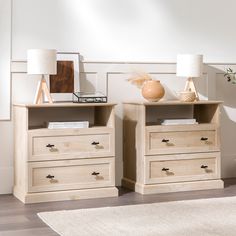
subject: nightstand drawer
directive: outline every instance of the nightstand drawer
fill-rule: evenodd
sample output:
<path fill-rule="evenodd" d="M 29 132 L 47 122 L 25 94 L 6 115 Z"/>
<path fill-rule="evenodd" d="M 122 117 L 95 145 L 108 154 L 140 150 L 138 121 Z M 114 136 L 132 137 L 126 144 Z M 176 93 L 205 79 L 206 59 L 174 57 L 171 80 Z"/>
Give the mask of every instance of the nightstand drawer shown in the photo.
<path fill-rule="evenodd" d="M 147 128 L 146 133 L 146 150 L 145 148 L 146 155 L 164 154 L 173 153 L 181 153 L 204 152 L 219 151 L 218 143 L 217 139 L 216 130 L 187 130 L 183 131 L 177 130 L 171 131 L 173 130 L 165 131 L 161 132 L 154 129 L 149 131 Z"/>
<path fill-rule="evenodd" d="M 191 181 L 211 179 L 216 179 L 219 175 L 220 170 L 219 169 L 219 153 L 205 153 L 203 154 L 176 155 L 157 156 L 151 157 L 147 156 L 145 162 L 146 174 L 145 181 L 147 184 L 156 183 L 179 182 L 184 181 Z"/>
<path fill-rule="evenodd" d="M 97 157 L 114 156 L 114 140 L 113 142 L 114 137 L 113 130 L 103 128 L 105 129 L 91 129 L 67 131 L 63 130 L 58 131 L 52 130 L 48 130 L 43 133 L 42 131 L 38 133 L 34 132 L 30 133 L 29 138 L 29 160 L 33 161 L 48 160 L 67 159 L 80 158 Z"/>
<path fill-rule="evenodd" d="M 28 187 L 29 192 L 56 191 L 63 190 L 82 189 L 102 187 L 106 187 L 114 185 L 114 158 L 102 158 L 98 159 L 89 159 L 87 160 L 83 159 L 79 160 L 44 162 L 35 162 L 29 163 L 29 183 Z"/>

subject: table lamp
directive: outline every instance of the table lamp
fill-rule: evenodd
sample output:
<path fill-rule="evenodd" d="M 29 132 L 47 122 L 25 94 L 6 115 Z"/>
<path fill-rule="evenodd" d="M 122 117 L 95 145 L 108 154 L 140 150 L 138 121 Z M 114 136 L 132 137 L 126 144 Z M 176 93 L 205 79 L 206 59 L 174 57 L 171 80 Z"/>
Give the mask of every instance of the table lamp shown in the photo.
<path fill-rule="evenodd" d="M 42 76 L 40 81 L 38 84 L 37 90 L 34 103 L 39 104 L 43 103 L 43 101 L 44 93 L 47 98 L 49 103 L 53 103 L 48 87 L 46 82 L 45 75 L 55 75 L 57 72 L 57 59 L 56 54 L 57 54 L 56 50 L 52 49 L 29 49 L 27 52 L 27 73 L 33 75 L 40 75 Z"/>
<path fill-rule="evenodd" d="M 195 100 L 199 100 L 198 92 L 197 91 L 193 81 L 193 78 L 201 77 L 202 76 L 203 60 L 203 55 L 202 55 L 182 54 L 177 56 L 177 71 L 176 75 L 180 77 L 184 77 L 188 79 L 187 80 L 185 86 L 184 92 L 194 92 L 195 94 Z"/>

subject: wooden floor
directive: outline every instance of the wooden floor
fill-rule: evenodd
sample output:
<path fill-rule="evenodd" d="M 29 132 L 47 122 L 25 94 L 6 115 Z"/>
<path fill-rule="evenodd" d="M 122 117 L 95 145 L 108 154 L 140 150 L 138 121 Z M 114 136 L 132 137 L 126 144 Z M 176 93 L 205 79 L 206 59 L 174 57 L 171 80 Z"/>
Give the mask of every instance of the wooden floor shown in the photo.
<path fill-rule="evenodd" d="M 127 205 L 134 204 L 151 203 L 173 201 L 179 200 L 196 199 L 206 198 L 223 197 L 236 196 L 236 179 L 227 179 L 225 182 L 225 188 L 221 190 L 214 190 L 198 191 L 175 193 L 148 195 L 145 196 L 120 188 L 120 197 L 112 198 L 85 200 L 70 201 L 47 203 L 42 203 L 25 205 L 11 195 L 0 195 L 0 236 L 53 236 L 57 234 L 44 224 L 37 216 L 38 212 L 48 211 L 65 210 L 84 208 L 89 208 L 111 206 Z"/>

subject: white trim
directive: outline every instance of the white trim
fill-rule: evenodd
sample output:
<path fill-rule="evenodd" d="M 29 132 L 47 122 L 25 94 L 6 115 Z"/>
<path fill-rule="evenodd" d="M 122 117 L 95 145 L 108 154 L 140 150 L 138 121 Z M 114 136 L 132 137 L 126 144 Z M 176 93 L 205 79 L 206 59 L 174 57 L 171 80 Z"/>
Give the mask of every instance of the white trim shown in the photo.
<path fill-rule="evenodd" d="M 0 170 L 0 178 L 1 182 L 0 187 L 0 194 L 9 194 L 13 192 L 12 185 L 13 187 L 13 167 L 1 167 Z"/>

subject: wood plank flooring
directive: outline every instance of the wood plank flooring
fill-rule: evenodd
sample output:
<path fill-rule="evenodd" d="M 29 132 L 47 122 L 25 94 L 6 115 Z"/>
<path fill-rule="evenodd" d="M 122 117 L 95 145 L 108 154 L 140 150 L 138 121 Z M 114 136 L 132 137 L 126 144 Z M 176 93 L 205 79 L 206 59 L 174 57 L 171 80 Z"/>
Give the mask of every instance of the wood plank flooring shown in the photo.
<path fill-rule="evenodd" d="M 37 216 L 38 212 L 48 211 L 65 210 L 85 208 L 90 208 L 110 206 L 128 205 L 135 204 L 151 203 L 173 201 L 180 200 L 197 199 L 206 198 L 223 197 L 236 196 L 236 179 L 225 179 L 225 188 L 220 190 L 210 190 L 163 194 L 156 194 L 144 196 L 122 188 L 120 188 L 120 196 L 113 198 L 96 199 L 86 200 L 68 201 L 48 203 L 29 204 L 25 205 L 11 195 L 0 195 L 0 236 L 55 236 L 57 234 L 44 224 Z"/>

